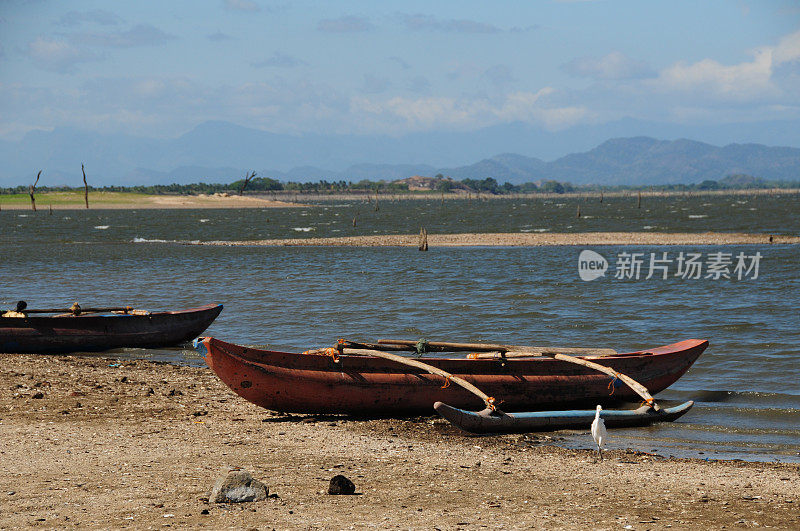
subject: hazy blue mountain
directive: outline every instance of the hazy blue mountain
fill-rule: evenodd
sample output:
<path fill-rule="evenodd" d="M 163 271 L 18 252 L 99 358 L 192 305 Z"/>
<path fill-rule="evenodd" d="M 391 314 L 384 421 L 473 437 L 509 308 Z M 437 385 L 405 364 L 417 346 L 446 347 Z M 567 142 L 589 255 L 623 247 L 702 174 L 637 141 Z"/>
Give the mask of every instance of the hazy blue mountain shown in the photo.
<path fill-rule="evenodd" d="M 546 171 L 548 178 L 580 184 L 589 183 L 618 184 L 648 184 L 693 183 L 708 179 L 719 180 L 730 174 L 744 173 L 771 180 L 800 180 L 800 149 L 762 146 L 751 144 L 720 147 L 685 139 L 666 141 L 645 137 L 611 139 L 587 152 L 567 155 L 548 164 Z"/>
<path fill-rule="evenodd" d="M 546 177 L 547 163 L 539 159 L 515 154 L 505 153 L 478 162 L 472 165 L 441 169 L 436 172 L 458 179 L 484 179 L 490 176 L 500 182 L 522 183 L 535 181 Z"/>
<path fill-rule="evenodd" d="M 70 128 L 57 128 L 52 131 L 32 131 L 16 142 L 0 141 L 0 186 L 30 185 L 39 169 L 44 169 L 41 185 L 81 185 L 80 164 L 85 163 L 90 185 L 210 182 L 232 182 L 254 169 L 259 176 L 294 181 L 383 179 L 394 180 L 417 174 L 432 176 L 439 172 L 456 178 L 494 179 L 518 183 L 548 178 L 576 183 L 641 184 L 696 182 L 706 179 L 720 179 L 731 173 L 744 173 L 768 179 L 798 179 L 798 149 L 750 143 L 728 143 L 723 147 L 704 142 L 683 139 L 657 140 L 648 136 L 630 136 L 639 132 L 664 132 L 667 139 L 688 128 L 682 126 L 647 123 L 628 119 L 604 124 L 577 127 L 553 133 L 528 124 L 516 123 L 494 126 L 471 132 L 427 132 L 400 136 L 296 135 L 276 134 L 220 121 L 204 122 L 180 137 L 171 139 L 144 138 L 123 134 L 103 135 Z M 721 128 L 691 128 L 702 139 L 749 139 L 746 124 L 734 124 Z M 776 143 L 800 145 L 800 126 L 795 122 L 781 122 L 757 130 L 771 130 Z"/>
<path fill-rule="evenodd" d="M 434 174 L 435 170 L 434 166 L 403 164 L 396 165 L 380 164 L 360 164 L 348 167 L 345 171 L 339 173 L 338 176 L 342 179 L 350 181 L 357 181 L 367 179 L 374 179 L 376 175 L 381 175 L 380 179 L 391 180 L 397 180 L 416 175 L 423 175 L 430 176 Z"/>

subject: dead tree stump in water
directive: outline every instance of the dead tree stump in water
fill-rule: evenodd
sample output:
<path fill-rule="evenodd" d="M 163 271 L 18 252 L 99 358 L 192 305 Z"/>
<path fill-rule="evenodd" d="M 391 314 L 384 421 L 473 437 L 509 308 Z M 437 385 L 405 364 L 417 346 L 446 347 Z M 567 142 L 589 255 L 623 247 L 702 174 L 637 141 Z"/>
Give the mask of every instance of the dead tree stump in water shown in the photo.
<path fill-rule="evenodd" d="M 239 195 L 242 196 L 245 189 L 253 178 L 256 176 L 256 172 L 252 171 L 251 173 L 247 174 L 246 175 L 244 181 L 239 190 Z"/>
<path fill-rule="evenodd" d="M 34 195 L 36 186 L 38 183 L 42 170 L 40 170 L 37 175 L 37 177 L 35 181 L 29 188 L 29 195 L 31 200 L 32 210 L 36 211 L 35 197 Z"/>
<path fill-rule="evenodd" d="M 88 187 L 84 166 L 83 162 L 81 166 L 83 177 L 84 186 L 85 192 L 85 205 L 86 209 L 89 209 L 88 192 Z"/>
<path fill-rule="evenodd" d="M 419 248 L 418 246 L 419 251 L 427 251 L 428 249 L 427 232 L 425 228 L 421 227 L 419 238 Z"/>

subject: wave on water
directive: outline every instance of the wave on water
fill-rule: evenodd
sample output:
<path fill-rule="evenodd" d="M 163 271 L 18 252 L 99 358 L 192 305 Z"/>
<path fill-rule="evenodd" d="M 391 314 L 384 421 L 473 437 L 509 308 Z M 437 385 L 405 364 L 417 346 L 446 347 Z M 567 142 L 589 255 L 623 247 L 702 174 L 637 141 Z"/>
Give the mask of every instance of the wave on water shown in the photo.
<path fill-rule="evenodd" d="M 683 390 L 670 390 L 665 392 L 671 398 L 690 399 L 700 403 L 719 403 L 742 404 L 753 406 L 769 406 L 787 408 L 800 408 L 800 395 L 785 393 L 746 391 L 712 390 Z"/>
<path fill-rule="evenodd" d="M 707 215 L 704 214 L 700 215 L 688 215 L 688 218 L 691 219 L 697 219 L 706 218 L 709 216 Z"/>
<path fill-rule="evenodd" d="M 177 240 L 155 239 L 148 239 L 139 237 L 135 237 L 130 241 L 133 243 L 166 243 L 170 244 L 193 245 L 214 244 L 218 244 L 221 242 L 202 242 L 199 240 Z"/>
<path fill-rule="evenodd" d="M 99 226 L 94 226 L 94 229 L 101 230 L 105 230 L 109 228 L 111 226 L 107 225 L 97 225 Z"/>
<path fill-rule="evenodd" d="M 293 227 L 293 230 L 299 232 L 309 232 L 316 229 L 313 227 Z"/>
<path fill-rule="evenodd" d="M 139 237 L 134 237 L 131 243 L 180 243 L 176 240 L 153 239 L 148 239 Z"/>

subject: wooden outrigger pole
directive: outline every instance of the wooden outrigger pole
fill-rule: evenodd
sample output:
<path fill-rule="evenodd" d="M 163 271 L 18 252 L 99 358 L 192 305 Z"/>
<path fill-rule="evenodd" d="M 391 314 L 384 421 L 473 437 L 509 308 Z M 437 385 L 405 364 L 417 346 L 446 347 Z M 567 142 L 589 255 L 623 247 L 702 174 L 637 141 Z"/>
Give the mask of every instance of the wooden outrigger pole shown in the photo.
<path fill-rule="evenodd" d="M 425 341 L 423 345 L 441 351 L 445 349 L 458 350 L 477 350 L 483 352 L 470 355 L 471 359 L 514 357 L 547 357 L 568 363 L 579 365 L 607 374 L 613 378 L 621 380 L 643 399 L 647 405 L 657 412 L 661 409 L 645 386 L 630 377 L 613 369 L 579 357 L 563 354 L 563 351 L 590 353 L 597 355 L 612 355 L 607 352 L 617 353 L 612 349 L 589 349 L 546 347 L 533 347 L 502 345 L 498 344 L 429 342 Z M 307 352 L 318 354 L 333 350 L 341 354 L 364 355 L 378 357 L 423 370 L 429 373 L 443 377 L 446 382 L 456 383 L 482 399 L 490 409 L 496 410 L 496 400 L 485 393 L 469 382 L 445 371 L 416 359 L 371 348 L 353 348 L 345 345 L 367 347 L 371 345 L 352 342 L 340 339 L 334 349 L 324 349 Z M 409 340 L 379 340 L 378 344 L 417 350 L 421 341 L 416 342 Z"/>

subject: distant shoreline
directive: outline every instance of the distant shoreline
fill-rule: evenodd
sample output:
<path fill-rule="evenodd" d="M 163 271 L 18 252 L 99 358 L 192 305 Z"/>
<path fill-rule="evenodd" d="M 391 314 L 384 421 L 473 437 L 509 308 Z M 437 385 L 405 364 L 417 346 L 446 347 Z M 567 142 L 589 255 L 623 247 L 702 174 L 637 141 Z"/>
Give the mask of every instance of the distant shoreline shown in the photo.
<path fill-rule="evenodd" d="M 294 208 L 310 206 L 299 203 L 292 203 L 259 196 L 247 195 L 243 196 L 222 194 L 204 195 L 155 195 L 109 192 L 89 192 L 89 210 L 173 209 L 262 208 Z M 60 210 L 86 210 L 83 193 L 67 192 L 46 192 L 39 194 L 35 194 L 37 211 Z M 26 196 L 22 201 L 18 195 L 10 196 L 0 195 L 0 210 L 33 210 L 30 201 Z M 7 202 L 9 197 L 13 197 L 13 202 Z"/>
<path fill-rule="evenodd" d="M 495 195 L 483 193 L 448 193 L 415 191 L 399 193 L 385 192 L 343 193 L 331 194 L 282 192 L 239 195 L 228 194 L 170 195 L 153 195 L 124 192 L 89 192 L 89 209 L 103 210 L 152 209 L 262 208 L 312 207 L 308 202 L 321 201 L 363 201 L 368 202 L 377 201 L 422 200 L 446 201 L 457 200 L 461 201 L 563 199 L 594 199 L 600 201 L 607 198 L 629 198 L 636 201 L 640 195 L 643 199 L 657 197 L 744 196 L 792 195 L 800 193 L 798 188 L 777 189 L 766 189 L 667 191 L 658 190 L 642 191 L 631 190 L 602 192 L 532 193 L 519 193 Z M 83 191 L 65 192 L 44 192 L 35 194 L 37 210 L 85 210 Z M 27 194 L 0 195 L 0 210 L 32 210 Z"/>
<path fill-rule="evenodd" d="M 800 194 L 800 188 L 771 188 L 767 189 L 694 190 L 690 191 L 666 190 L 646 190 L 586 191 L 558 193 L 540 192 L 499 194 L 458 192 L 444 193 L 433 191 L 389 192 L 380 192 L 377 196 L 379 201 L 394 200 L 459 200 L 463 201 L 517 199 L 533 200 L 538 199 L 567 199 L 571 198 L 584 199 L 631 198 L 635 200 L 640 194 L 642 198 L 655 197 L 691 197 L 714 196 L 791 195 Z M 254 197 L 270 198 L 283 201 L 323 201 L 327 200 L 364 201 L 373 201 L 376 196 L 375 192 L 322 194 L 318 193 L 300 193 L 281 192 L 272 194 L 258 194 Z"/>
<path fill-rule="evenodd" d="M 800 236 L 760 234 L 708 232 L 696 233 L 620 232 L 582 232 L 578 233 L 475 233 L 453 234 L 428 234 L 427 240 L 430 247 L 510 247 L 612 245 L 736 245 L 759 244 L 800 244 Z M 301 238 L 203 242 L 196 245 L 225 246 L 263 246 L 267 247 L 284 246 L 366 247 L 418 247 L 420 235 L 410 234 L 403 235 L 372 235 L 324 238 Z"/>

